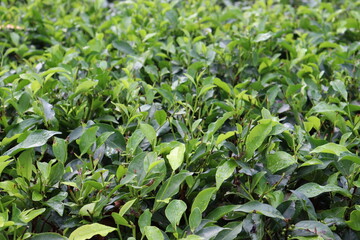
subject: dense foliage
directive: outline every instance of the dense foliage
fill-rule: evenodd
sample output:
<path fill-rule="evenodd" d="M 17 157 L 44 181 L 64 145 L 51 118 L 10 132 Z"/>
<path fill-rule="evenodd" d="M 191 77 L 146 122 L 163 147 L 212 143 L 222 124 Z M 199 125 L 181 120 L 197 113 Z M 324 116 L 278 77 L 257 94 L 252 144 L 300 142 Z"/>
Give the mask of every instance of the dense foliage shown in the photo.
<path fill-rule="evenodd" d="M 360 3 L 355 0 L 314 1 L 286 0 L 233 1 L 197 0 L 178 1 L 162 0 L 113 1 L 99 0 L 4 0 L 0 5 L 0 240 L 15 239 L 147 239 L 151 240 L 174 239 L 196 240 L 201 239 L 294 239 L 307 240 L 360 238 L 360 159 L 359 154 L 360 102 Z"/>

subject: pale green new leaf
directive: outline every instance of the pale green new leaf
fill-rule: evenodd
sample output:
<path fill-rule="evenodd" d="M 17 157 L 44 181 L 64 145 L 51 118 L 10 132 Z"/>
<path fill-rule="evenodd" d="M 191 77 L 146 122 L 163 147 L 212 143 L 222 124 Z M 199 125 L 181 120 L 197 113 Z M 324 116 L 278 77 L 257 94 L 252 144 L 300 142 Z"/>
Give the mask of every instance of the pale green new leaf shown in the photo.
<path fill-rule="evenodd" d="M 219 189 L 222 183 L 232 175 L 237 165 L 235 161 L 231 160 L 224 162 L 221 166 L 217 167 L 216 173 L 215 178 L 216 176 L 216 188 Z"/>
<path fill-rule="evenodd" d="M 267 157 L 267 166 L 269 170 L 273 173 L 275 173 L 292 165 L 297 163 L 296 159 L 294 157 L 287 153 L 282 151 L 279 151 L 273 154 L 269 154 Z"/>
<path fill-rule="evenodd" d="M 102 224 L 96 223 L 92 223 L 94 224 L 90 224 L 84 225 L 79 227 L 70 234 L 69 239 L 70 240 L 83 240 L 90 239 L 94 236 L 96 235 L 100 235 L 104 237 L 108 235 L 111 231 L 112 232 L 116 230 L 116 228 L 110 227 Z"/>
<path fill-rule="evenodd" d="M 252 157 L 256 149 L 258 149 L 262 144 L 272 129 L 272 122 L 269 118 L 269 120 L 264 121 L 253 128 L 246 139 L 245 146 L 246 144 L 246 157 L 248 158 Z"/>
<path fill-rule="evenodd" d="M 146 236 L 148 240 L 164 240 L 164 237 L 162 233 L 159 228 L 158 228 L 154 226 L 147 226 L 143 229 L 146 231 L 144 231 Z"/>
<path fill-rule="evenodd" d="M 166 156 L 173 171 L 174 171 L 180 167 L 184 160 L 185 146 L 184 144 L 181 144 L 176 147 Z"/>
<path fill-rule="evenodd" d="M 212 196 L 216 191 L 216 188 L 214 187 L 210 188 L 205 189 L 198 193 L 193 202 L 191 210 L 192 212 L 195 208 L 199 208 L 200 211 L 203 212 L 205 211 L 209 203 Z"/>
<path fill-rule="evenodd" d="M 338 156 L 340 156 L 341 153 L 345 152 L 349 152 L 349 150 L 344 146 L 334 143 L 329 143 L 322 145 L 315 148 L 311 153 L 327 153 L 334 154 Z"/>
<path fill-rule="evenodd" d="M 168 205 L 165 210 L 165 215 L 170 222 L 174 227 L 175 228 L 179 223 L 184 212 L 186 211 L 187 207 L 186 203 L 181 200 L 172 200 Z"/>

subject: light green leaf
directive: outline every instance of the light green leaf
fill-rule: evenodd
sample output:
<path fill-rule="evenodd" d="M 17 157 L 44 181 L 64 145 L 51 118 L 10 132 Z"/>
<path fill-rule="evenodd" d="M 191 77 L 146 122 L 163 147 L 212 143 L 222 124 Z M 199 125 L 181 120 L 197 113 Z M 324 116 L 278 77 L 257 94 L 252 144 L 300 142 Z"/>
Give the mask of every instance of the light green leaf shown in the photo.
<path fill-rule="evenodd" d="M 76 88 L 75 93 L 75 94 L 71 97 L 76 96 L 79 94 L 87 92 L 91 92 L 92 91 L 88 91 L 92 88 L 97 85 L 97 82 L 92 80 L 88 80 L 86 81 L 85 81 L 79 84 Z"/>
<path fill-rule="evenodd" d="M 148 141 L 149 141 L 152 146 L 155 146 L 156 142 L 156 133 L 154 129 L 151 125 L 147 124 L 140 124 L 140 128 L 142 132 L 146 137 Z"/>
<path fill-rule="evenodd" d="M 120 216 L 123 216 L 131 207 L 134 203 L 135 203 L 136 199 L 132 199 L 134 200 L 127 201 L 122 207 L 119 212 Z"/>
<path fill-rule="evenodd" d="M 65 140 L 60 138 L 55 137 L 54 140 L 52 147 L 53 152 L 57 160 L 62 161 L 60 162 L 65 163 L 67 159 L 67 144 Z"/>
<path fill-rule="evenodd" d="M 19 157 L 17 161 L 17 174 L 27 179 L 28 180 L 30 180 L 32 175 L 33 161 L 34 157 L 34 153 L 33 149 L 29 149 L 29 150 L 22 152 Z"/>
<path fill-rule="evenodd" d="M 181 200 L 172 200 L 168 205 L 165 210 L 165 215 L 172 225 L 173 225 L 174 229 L 176 229 L 176 227 L 179 223 L 184 212 L 186 211 L 187 207 L 186 203 Z"/>
<path fill-rule="evenodd" d="M 89 224 L 78 227 L 77 229 L 70 234 L 69 239 L 70 240 L 84 240 L 89 239 L 96 235 L 100 235 L 104 237 L 110 233 L 116 230 L 116 228 L 110 227 L 102 224 L 94 223 L 93 224 Z"/>
<path fill-rule="evenodd" d="M 91 202 L 93 203 L 86 204 L 80 208 L 79 213 L 79 215 L 84 216 L 89 216 L 89 218 L 92 214 L 93 215 L 96 203 L 95 202 Z"/>
<path fill-rule="evenodd" d="M 149 209 L 146 209 L 140 216 L 138 222 L 139 227 L 142 234 L 144 234 L 144 229 L 146 226 L 150 226 L 151 224 L 152 213 L 151 213 Z"/>
<path fill-rule="evenodd" d="M 195 198 L 192 205 L 191 211 L 192 211 L 196 208 L 199 208 L 201 212 L 204 212 L 206 209 L 208 205 L 213 194 L 216 192 L 216 188 L 214 187 L 210 188 L 208 188 L 201 191 Z"/>
<path fill-rule="evenodd" d="M 340 156 L 341 153 L 345 152 L 349 152 L 349 150 L 344 146 L 338 144 L 332 143 L 328 143 L 317 147 L 312 151 L 309 153 L 327 153 L 334 154 L 338 156 Z"/>
<path fill-rule="evenodd" d="M 319 49 L 326 48 L 338 48 L 340 47 L 337 43 L 326 41 L 324 42 L 323 42 L 319 45 Z"/>
<path fill-rule="evenodd" d="M 203 141 L 206 142 L 210 140 L 217 130 L 221 128 L 228 118 L 229 119 L 233 114 L 233 112 L 228 112 L 214 122 L 209 125 L 208 130 L 204 136 Z"/>
<path fill-rule="evenodd" d="M 67 192 L 61 192 L 55 196 L 51 198 L 45 203 L 46 205 L 51 207 L 54 210 L 61 216 L 63 216 L 64 209 L 64 205 L 63 201 L 67 198 L 68 194 Z"/>
<path fill-rule="evenodd" d="M 220 134 L 217 139 L 216 141 L 216 145 L 218 145 L 225 140 L 235 135 L 236 133 L 236 131 L 232 131 L 228 132 L 224 134 Z"/>
<path fill-rule="evenodd" d="M 333 88 L 336 91 L 340 93 L 343 98 L 344 98 L 346 102 L 348 98 L 348 93 L 345 85 L 343 81 L 339 80 L 334 80 L 336 81 L 331 81 L 330 84 Z"/>
<path fill-rule="evenodd" d="M 1 156 L 0 159 L 0 176 L 5 167 L 13 161 L 11 158 L 11 160 L 7 160 L 11 157 L 9 156 Z"/>
<path fill-rule="evenodd" d="M 323 193 L 330 192 L 334 192 L 342 194 L 342 195 L 347 197 L 351 197 L 351 195 L 349 191 L 345 189 L 338 186 L 331 184 L 327 184 L 329 185 L 322 186 L 316 183 L 307 183 L 294 190 L 297 192 L 299 192 L 303 194 L 307 197 L 310 198 L 315 197 Z M 292 196 L 289 198 L 293 200 L 297 198 L 295 196 Z"/>
<path fill-rule="evenodd" d="M 216 221 L 223 217 L 225 215 L 231 212 L 241 206 L 239 205 L 227 205 L 223 206 L 220 206 L 216 208 L 212 211 L 206 216 L 206 219 L 208 219 Z"/>
<path fill-rule="evenodd" d="M 128 143 L 126 147 L 127 151 L 129 151 L 129 153 L 134 154 L 135 151 L 138 146 L 143 140 L 145 136 L 141 130 L 140 129 L 136 129 L 131 136 L 128 141 Z"/>
<path fill-rule="evenodd" d="M 354 230 L 355 231 L 360 231 L 360 212 L 359 210 L 355 210 L 351 212 L 350 216 L 350 220 L 346 222 L 350 228 Z"/>
<path fill-rule="evenodd" d="M 218 167 L 217 168 L 216 173 L 215 178 L 216 176 L 216 188 L 219 189 L 223 182 L 230 177 L 233 173 L 237 165 L 235 161 L 231 160 L 228 161 L 224 162 L 225 163 Z"/>
<path fill-rule="evenodd" d="M 45 212 L 46 208 L 42 208 L 40 209 L 35 210 L 31 209 L 27 210 L 21 212 L 20 216 L 19 216 L 22 222 L 27 223 L 29 222 L 38 216 Z"/>
<path fill-rule="evenodd" d="M 214 80 L 214 84 L 216 85 L 225 91 L 226 93 L 231 94 L 231 90 L 229 86 L 226 82 L 224 82 L 218 78 L 215 78 Z"/>
<path fill-rule="evenodd" d="M 53 109 L 53 105 L 52 105 L 43 99 L 41 98 L 39 98 L 41 102 L 43 109 L 46 122 L 47 121 L 52 121 L 56 119 L 55 116 L 55 111 Z"/>
<path fill-rule="evenodd" d="M 360 157 L 359 157 L 355 155 L 348 155 L 343 157 L 339 160 L 348 160 L 360 165 Z"/>
<path fill-rule="evenodd" d="M 192 175 L 192 173 L 186 171 L 182 171 L 177 174 L 172 177 L 171 177 L 163 183 L 156 195 L 155 200 L 154 206 L 154 210 L 156 210 L 160 208 L 166 204 L 162 202 L 162 201 L 171 197 L 178 193 L 180 184 L 184 181 L 186 177 Z"/>
<path fill-rule="evenodd" d="M 194 232 L 196 228 L 200 225 L 202 218 L 202 214 L 199 208 L 198 207 L 194 208 L 191 212 L 191 213 L 189 217 L 189 225 L 192 232 Z"/>
<path fill-rule="evenodd" d="M 166 122 L 167 115 L 165 111 L 163 110 L 158 110 L 160 111 L 156 111 L 154 115 L 154 116 L 156 120 L 160 127 L 161 126 Z"/>
<path fill-rule="evenodd" d="M 268 32 L 266 33 L 259 34 L 254 38 L 254 42 L 258 42 L 265 41 L 271 38 L 272 36 L 272 32 Z"/>
<path fill-rule="evenodd" d="M 112 43 L 113 47 L 120 51 L 124 53 L 132 55 L 134 54 L 134 50 L 133 49 L 126 41 L 118 40 L 114 40 Z"/>
<path fill-rule="evenodd" d="M 323 164 L 323 162 L 321 160 L 317 159 L 313 159 L 309 160 L 300 165 L 299 167 L 311 166 L 316 165 Z"/>
<path fill-rule="evenodd" d="M 246 144 L 246 157 L 248 158 L 252 157 L 256 149 L 260 147 L 272 129 L 272 120 L 268 119 L 269 120 L 264 120 L 264 121 L 253 128 L 246 139 L 245 146 Z"/>
<path fill-rule="evenodd" d="M 320 102 L 310 110 L 307 114 L 310 115 L 314 113 L 320 113 L 333 112 L 337 112 L 341 113 L 346 114 L 346 112 L 340 108 L 334 105 L 328 104 L 324 102 Z"/>
<path fill-rule="evenodd" d="M 169 163 L 173 171 L 174 171 L 181 166 L 181 165 L 184 160 L 185 146 L 184 144 L 181 144 L 176 147 L 166 156 L 169 161 Z"/>
<path fill-rule="evenodd" d="M 132 227 L 131 226 L 125 218 L 118 213 L 114 212 L 111 215 L 116 223 L 116 224 L 128 227 Z"/>
<path fill-rule="evenodd" d="M 147 226 L 144 228 L 145 234 L 148 240 L 164 240 L 164 237 L 161 231 L 157 227 L 153 226 Z"/>
<path fill-rule="evenodd" d="M 197 235 L 187 235 L 186 238 L 182 238 L 179 240 L 204 240 L 204 238 Z"/>
<path fill-rule="evenodd" d="M 313 127 L 318 131 L 319 131 L 321 126 L 321 122 L 319 118 L 315 116 L 311 116 L 306 119 L 311 123 L 312 123 Z"/>
<path fill-rule="evenodd" d="M 86 153 L 87 153 L 90 148 L 96 141 L 96 132 L 97 132 L 99 128 L 98 126 L 94 126 L 85 130 L 85 131 L 77 141 L 78 144 L 82 155 Z"/>
<path fill-rule="evenodd" d="M 273 173 L 275 173 L 292 165 L 297 163 L 297 162 L 294 157 L 287 153 L 282 151 L 279 151 L 273 154 L 269 154 L 267 157 L 267 168 Z"/>
<path fill-rule="evenodd" d="M 118 180 L 119 181 L 120 181 L 122 177 L 126 174 L 127 170 L 123 165 L 119 165 L 119 167 L 117 169 L 116 173 L 116 177 Z"/>
<path fill-rule="evenodd" d="M 274 218 L 284 219 L 284 218 L 280 212 L 275 208 L 270 205 L 258 202 L 259 201 L 251 201 L 249 202 L 248 202 L 234 210 L 235 211 L 237 211 L 249 213 L 255 213 L 264 215 L 269 217 Z"/>
<path fill-rule="evenodd" d="M 116 132 L 103 132 L 96 140 L 96 147 L 98 148 L 104 144 L 109 137 L 115 133 Z"/>
<path fill-rule="evenodd" d="M 48 140 L 48 139 L 57 134 L 61 134 L 61 132 L 42 130 L 36 130 L 28 135 L 25 140 L 20 143 L 14 147 L 4 153 L 3 155 L 13 156 L 14 155 L 18 152 L 25 149 L 33 148 L 42 146 L 46 144 Z"/>

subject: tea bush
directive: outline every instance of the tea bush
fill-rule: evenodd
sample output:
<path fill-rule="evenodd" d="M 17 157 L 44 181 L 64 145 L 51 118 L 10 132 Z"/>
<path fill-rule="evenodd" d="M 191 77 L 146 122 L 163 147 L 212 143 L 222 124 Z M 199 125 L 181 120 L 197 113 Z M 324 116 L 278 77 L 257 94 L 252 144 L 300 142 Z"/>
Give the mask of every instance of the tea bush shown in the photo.
<path fill-rule="evenodd" d="M 72 239 L 145 239 L 154 240 L 181 239 L 185 240 L 278 239 L 318 240 L 323 239 L 360 239 L 360 159 L 359 155 L 360 101 L 360 2 L 353 0 L 314 1 L 296 0 L 223 1 L 209 0 L 137 0 L 121 1 L 99 0 L 3 0 L 0 6 L 0 240 L 15 239 L 49 240 Z"/>

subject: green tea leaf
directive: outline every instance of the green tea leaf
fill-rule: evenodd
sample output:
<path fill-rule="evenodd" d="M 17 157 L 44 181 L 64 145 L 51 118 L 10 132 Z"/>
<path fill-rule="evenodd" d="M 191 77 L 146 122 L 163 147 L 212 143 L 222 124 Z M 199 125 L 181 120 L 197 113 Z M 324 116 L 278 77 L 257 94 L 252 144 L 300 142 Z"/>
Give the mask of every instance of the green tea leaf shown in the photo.
<path fill-rule="evenodd" d="M 48 200 L 45 204 L 50 207 L 54 210 L 61 216 L 63 216 L 65 206 L 63 201 L 67 198 L 68 194 L 67 192 L 60 192 L 60 193 L 53 197 Z"/>
<path fill-rule="evenodd" d="M 197 207 L 192 210 L 190 215 L 189 218 L 189 225 L 192 232 L 194 232 L 196 228 L 200 225 L 202 218 L 202 213 L 198 207 Z"/>
<path fill-rule="evenodd" d="M 224 134 L 220 134 L 217 139 L 216 141 L 216 145 L 218 145 L 225 140 L 235 135 L 236 133 L 236 131 L 232 131 L 228 132 Z"/>
<path fill-rule="evenodd" d="M 40 208 L 42 209 L 37 209 L 35 210 L 31 209 L 23 211 L 21 213 L 19 217 L 22 222 L 27 223 L 31 221 L 35 218 L 40 215 L 46 211 L 46 208 Z"/>
<path fill-rule="evenodd" d="M 272 32 L 269 32 L 265 33 L 259 34 L 255 37 L 254 42 L 260 42 L 265 41 L 271 38 L 272 36 Z"/>
<path fill-rule="evenodd" d="M 23 177 L 30 181 L 30 180 L 32 176 L 33 163 L 34 155 L 34 151 L 31 149 L 28 150 L 23 152 L 22 152 L 19 157 L 17 163 L 17 171 L 18 175 Z"/>
<path fill-rule="evenodd" d="M 310 198 L 315 197 L 323 193 L 330 192 L 334 192 L 339 193 L 344 196 L 349 197 L 351 196 L 350 192 L 347 190 L 338 186 L 331 184 L 327 184 L 329 185 L 322 186 L 316 183 L 307 183 L 303 185 L 296 189 L 296 192 L 299 192 L 305 195 L 306 197 Z M 292 196 L 291 199 L 294 199 Z"/>
<path fill-rule="evenodd" d="M 154 146 L 156 145 L 156 133 L 154 129 L 151 125 L 147 124 L 140 124 L 140 128 L 142 132 L 146 137 L 149 142 Z"/>
<path fill-rule="evenodd" d="M 154 115 L 155 118 L 158 124 L 161 126 L 166 122 L 167 115 L 165 111 L 163 110 L 158 110 L 160 111 L 156 111 Z"/>
<path fill-rule="evenodd" d="M 136 199 L 132 199 L 134 200 L 127 201 L 121 208 L 119 212 L 120 216 L 123 216 L 131 207 L 134 203 L 135 203 Z"/>
<path fill-rule="evenodd" d="M 60 235 L 61 234 L 53 233 L 37 233 L 39 234 L 34 234 L 33 236 L 28 239 L 30 240 L 67 240 L 67 238 Z"/>
<path fill-rule="evenodd" d="M 334 105 L 325 103 L 326 102 L 321 102 L 314 106 L 308 113 L 308 115 L 310 115 L 314 113 L 319 113 L 334 112 L 338 112 L 344 114 L 346 114 L 346 112 L 342 109 Z"/>
<path fill-rule="evenodd" d="M 74 97 L 82 93 L 88 92 L 89 90 L 98 84 L 96 81 L 90 80 L 86 80 L 88 81 L 85 81 L 81 83 L 76 87 L 74 95 L 71 97 Z"/>
<path fill-rule="evenodd" d="M 67 159 L 67 144 L 65 140 L 60 138 L 55 137 L 54 140 L 52 147 L 53 152 L 56 158 L 63 163 L 65 163 Z"/>
<path fill-rule="evenodd" d="M 115 212 L 114 211 L 111 215 L 116 223 L 116 224 L 128 227 L 132 227 L 131 226 L 128 222 L 121 214 Z"/>
<path fill-rule="evenodd" d="M 206 142 L 210 140 L 217 130 L 223 126 L 227 119 L 229 119 L 233 114 L 232 112 L 228 112 L 214 122 L 210 124 L 208 130 L 204 136 L 203 141 Z"/>
<path fill-rule="evenodd" d="M 253 155 L 256 149 L 258 149 L 271 131 L 272 129 L 272 122 L 269 118 L 269 120 L 264 121 L 253 128 L 246 139 L 245 146 L 246 144 L 246 157 L 249 158 Z"/>
<path fill-rule="evenodd" d="M 217 190 L 215 187 L 211 187 L 213 188 L 209 188 L 205 189 L 198 193 L 193 202 L 191 210 L 192 212 L 195 208 L 199 208 L 200 211 L 203 212 L 205 211 L 209 203 L 211 198 L 213 195 Z"/>
<path fill-rule="evenodd" d="M 234 210 L 235 211 L 237 211 L 249 213 L 255 213 L 264 215 L 269 217 L 274 218 L 284 219 L 284 218 L 280 212 L 276 209 L 270 205 L 258 202 L 259 201 L 251 201 L 249 202 L 248 202 Z"/>
<path fill-rule="evenodd" d="M 324 224 L 320 222 L 316 221 L 306 220 L 305 221 L 301 221 L 295 224 L 295 229 L 298 230 L 305 230 L 303 231 L 311 234 L 316 235 L 317 235 L 323 238 L 324 239 L 335 239 L 335 237 L 330 228 Z"/>
<path fill-rule="evenodd" d="M 237 165 L 235 161 L 229 160 L 231 161 L 227 161 L 223 164 L 217 168 L 215 178 L 216 176 L 216 188 L 219 189 L 222 183 L 227 179 L 233 174 L 235 169 Z"/>
<path fill-rule="evenodd" d="M 310 152 L 313 153 L 328 153 L 333 154 L 339 156 L 340 156 L 341 153 L 345 152 L 349 152 L 349 150 L 344 146 L 334 143 L 329 143 L 325 144 L 315 148 L 315 149 Z"/>
<path fill-rule="evenodd" d="M 141 233 L 144 234 L 144 229 L 146 226 L 150 226 L 151 224 L 152 213 L 151 213 L 149 209 L 147 209 L 140 215 L 139 220 L 138 222 Z"/>
<path fill-rule="evenodd" d="M 97 132 L 99 128 L 98 126 L 94 126 L 85 130 L 85 131 L 78 140 L 77 142 L 78 142 L 81 153 L 81 155 L 87 153 L 90 148 L 96 141 L 96 132 Z"/>
<path fill-rule="evenodd" d="M 206 219 L 208 219 L 216 221 L 223 217 L 225 215 L 231 212 L 239 207 L 241 205 L 226 205 L 224 206 L 220 206 L 216 208 L 212 211 L 206 216 Z"/>
<path fill-rule="evenodd" d="M 275 173 L 292 165 L 297 163 L 296 159 L 294 157 L 287 153 L 282 151 L 279 151 L 273 154 L 269 154 L 267 157 L 267 166 L 269 170 L 273 173 Z"/>
<path fill-rule="evenodd" d="M 129 151 L 129 153 L 134 154 L 135 151 L 138 146 L 143 140 L 146 137 L 140 129 L 137 129 L 131 136 L 128 141 L 128 143 L 126 147 L 127 151 Z"/>
<path fill-rule="evenodd" d="M 112 45 L 118 50 L 124 53 L 129 54 L 134 54 L 134 50 L 133 49 L 127 42 L 119 40 L 116 40 L 112 42 Z"/>
<path fill-rule="evenodd" d="M 351 212 L 350 216 L 350 220 L 345 222 L 348 224 L 347 225 L 352 229 L 356 231 L 360 231 L 360 212 L 359 210 L 355 210 Z"/>
<path fill-rule="evenodd" d="M 79 227 L 70 234 L 69 239 L 70 240 L 84 240 L 89 239 L 96 235 L 100 235 L 104 237 L 108 235 L 111 231 L 112 232 L 116 230 L 116 228 L 110 227 L 102 224 L 96 223 L 92 223 L 94 224 L 90 224 L 84 225 Z"/>
<path fill-rule="evenodd" d="M 226 93 L 231 94 L 231 90 L 228 84 L 224 82 L 218 78 L 215 78 L 214 80 L 214 84 L 216 85 L 225 91 Z"/>
<path fill-rule="evenodd" d="M 157 193 L 155 199 L 154 208 L 153 206 L 154 211 L 155 211 L 165 205 L 162 201 L 169 198 L 173 196 L 179 191 L 179 187 L 181 183 L 185 180 L 185 178 L 191 175 L 192 175 L 192 173 L 185 171 L 181 171 L 164 182 Z"/>
<path fill-rule="evenodd" d="M 144 229 L 145 234 L 148 240 L 164 240 L 164 237 L 162 233 L 159 228 L 158 228 L 154 226 L 146 226 Z"/>
<path fill-rule="evenodd" d="M 339 80 L 334 80 L 336 81 L 331 81 L 330 84 L 333 88 L 335 91 L 339 92 L 346 102 L 348 98 L 348 93 L 345 85 L 343 81 Z"/>
<path fill-rule="evenodd" d="M 13 160 L 11 159 L 12 160 L 7 160 L 11 157 L 9 156 L 0 156 L 0 176 L 5 167 L 9 165 Z"/>
<path fill-rule="evenodd" d="M 4 153 L 3 155 L 13 156 L 14 155 L 18 152 L 25 149 L 33 148 L 42 146 L 46 144 L 48 140 L 48 139 L 57 134 L 61 134 L 61 132 L 50 131 L 44 130 L 37 130 L 35 131 L 30 133 L 26 138 L 26 139 L 14 147 Z"/>
<path fill-rule="evenodd" d="M 180 167 L 184 160 L 185 146 L 184 144 L 181 144 L 176 147 L 166 156 L 173 171 L 174 171 Z"/>
<path fill-rule="evenodd" d="M 173 226 L 175 228 L 179 223 L 184 212 L 186 211 L 187 207 L 186 203 L 181 200 L 172 200 L 168 205 L 165 210 L 165 215 L 170 222 Z"/>

